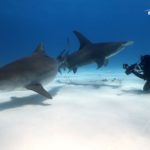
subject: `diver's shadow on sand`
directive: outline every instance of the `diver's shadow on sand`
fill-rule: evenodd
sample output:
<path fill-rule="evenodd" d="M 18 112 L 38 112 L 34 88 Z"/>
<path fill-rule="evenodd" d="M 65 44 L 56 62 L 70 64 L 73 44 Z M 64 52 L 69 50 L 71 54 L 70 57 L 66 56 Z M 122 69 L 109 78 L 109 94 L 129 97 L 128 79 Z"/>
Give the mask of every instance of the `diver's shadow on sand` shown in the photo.
<path fill-rule="evenodd" d="M 132 89 L 128 90 L 122 90 L 123 93 L 129 94 L 142 95 L 150 94 L 150 92 L 144 92 L 143 90 L 137 89 Z"/>
<path fill-rule="evenodd" d="M 22 107 L 26 105 L 33 105 L 48 106 L 52 104 L 48 104 L 44 103 L 44 102 L 49 99 L 47 99 L 40 95 L 36 94 L 37 95 L 32 95 L 24 97 L 11 97 L 11 100 L 6 102 L 0 103 L 0 111 L 3 111 L 9 109 L 20 107 Z M 63 86 L 58 86 L 53 88 L 49 91 L 53 97 L 56 96 L 59 91 L 62 87 Z"/>

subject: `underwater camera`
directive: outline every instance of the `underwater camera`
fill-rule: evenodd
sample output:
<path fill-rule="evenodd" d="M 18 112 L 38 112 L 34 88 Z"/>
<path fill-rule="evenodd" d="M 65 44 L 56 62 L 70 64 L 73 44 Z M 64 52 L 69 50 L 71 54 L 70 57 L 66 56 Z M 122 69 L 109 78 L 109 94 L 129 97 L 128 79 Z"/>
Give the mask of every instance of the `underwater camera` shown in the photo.
<path fill-rule="evenodd" d="M 138 64 L 134 64 L 129 66 L 128 64 L 123 64 L 123 69 L 127 70 L 124 72 L 128 75 L 132 73 L 134 71 L 138 72 L 139 73 L 143 72 L 142 71 L 141 66 Z"/>

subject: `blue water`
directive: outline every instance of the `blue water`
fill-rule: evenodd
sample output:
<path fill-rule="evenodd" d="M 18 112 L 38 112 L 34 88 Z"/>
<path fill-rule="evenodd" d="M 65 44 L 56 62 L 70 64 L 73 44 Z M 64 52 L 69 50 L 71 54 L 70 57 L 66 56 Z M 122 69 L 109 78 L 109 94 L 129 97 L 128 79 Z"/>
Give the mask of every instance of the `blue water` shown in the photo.
<path fill-rule="evenodd" d="M 86 0 L 73 0 L 75 1 L 67 0 L 20 0 L 1 0 L 0 3 L 0 64 L 3 64 L 25 56 L 30 55 L 40 41 L 43 41 L 45 45 L 45 49 L 49 55 L 56 57 L 60 52 L 63 48 L 68 48 L 66 40 L 69 36 L 70 42 L 69 50 L 74 51 L 78 49 L 79 44 L 76 38 L 71 31 L 77 30 L 87 36 L 91 41 L 95 42 L 133 40 L 135 44 L 127 48 L 119 54 L 111 58 L 108 66 L 110 69 L 114 68 L 118 68 L 124 63 L 133 63 L 139 59 L 140 55 L 145 54 L 150 54 L 150 18 L 144 10 L 150 9 L 150 1 L 146 0 Z"/>

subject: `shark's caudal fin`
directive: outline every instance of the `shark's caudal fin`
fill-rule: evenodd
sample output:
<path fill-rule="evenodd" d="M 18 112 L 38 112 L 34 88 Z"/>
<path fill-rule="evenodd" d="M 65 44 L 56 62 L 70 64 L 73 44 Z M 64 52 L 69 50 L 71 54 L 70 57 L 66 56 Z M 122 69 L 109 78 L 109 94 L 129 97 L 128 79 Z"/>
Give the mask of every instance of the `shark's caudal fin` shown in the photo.
<path fill-rule="evenodd" d="M 66 50 L 67 49 L 63 49 L 59 55 L 57 56 L 57 60 L 61 62 L 61 60 L 62 62 L 65 56 Z"/>
<path fill-rule="evenodd" d="M 57 59 L 59 63 L 58 72 L 61 73 L 61 69 L 65 70 L 66 68 L 66 63 L 65 65 L 66 61 L 66 60 L 69 54 L 69 51 L 65 51 L 67 50 L 65 49 L 63 50 L 62 50 L 60 54 L 57 56 Z"/>
<path fill-rule="evenodd" d="M 79 32 L 77 31 L 73 31 L 73 32 L 76 36 L 78 39 L 80 43 L 80 49 L 82 49 L 85 45 L 93 43 L 90 41 L 83 35 Z"/>
<path fill-rule="evenodd" d="M 67 52 L 66 49 L 65 49 L 63 50 L 62 50 L 60 54 L 57 56 L 57 60 L 58 60 L 60 67 L 63 63 L 64 65 L 64 63 L 66 60 L 69 54 L 68 50 Z"/>
<path fill-rule="evenodd" d="M 58 56 L 57 55 L 57 60 L 61 63 L 63 63 L 68 56 L 69 54 L 70 44 L 70 40 L 68 36 L 66 42 L 67 40 L 67 43 L 66 48 L 62 50 Z"/>
<path fill-rule="evenodd" d="M 33 55 L 38 54 L 45 54 L 44 45 L 42 42 L 40 43 L 39 44 L 36 48 L 33 53 Z"/>

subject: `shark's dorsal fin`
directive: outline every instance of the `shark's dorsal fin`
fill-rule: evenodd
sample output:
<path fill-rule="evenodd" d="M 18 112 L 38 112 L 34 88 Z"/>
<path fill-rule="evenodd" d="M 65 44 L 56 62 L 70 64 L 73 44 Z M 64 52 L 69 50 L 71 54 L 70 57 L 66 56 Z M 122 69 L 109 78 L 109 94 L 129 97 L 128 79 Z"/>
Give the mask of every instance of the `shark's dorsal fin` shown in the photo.
<path fill-rule="evenodd" d="M 42 42 L 40 43 L 39 44 L 34 51 L 33 54 L 45 54 L 44 45 Z"/>
<path fill-rule="evenodd" d="M 73 32 L 76 36 L 78 39 L 80 43 L 80 49 L 82 49 L 85 45 L 90 44 L 92 43 L 83 35 L 79 32 L 77 31 L 73 31 Z"/>

